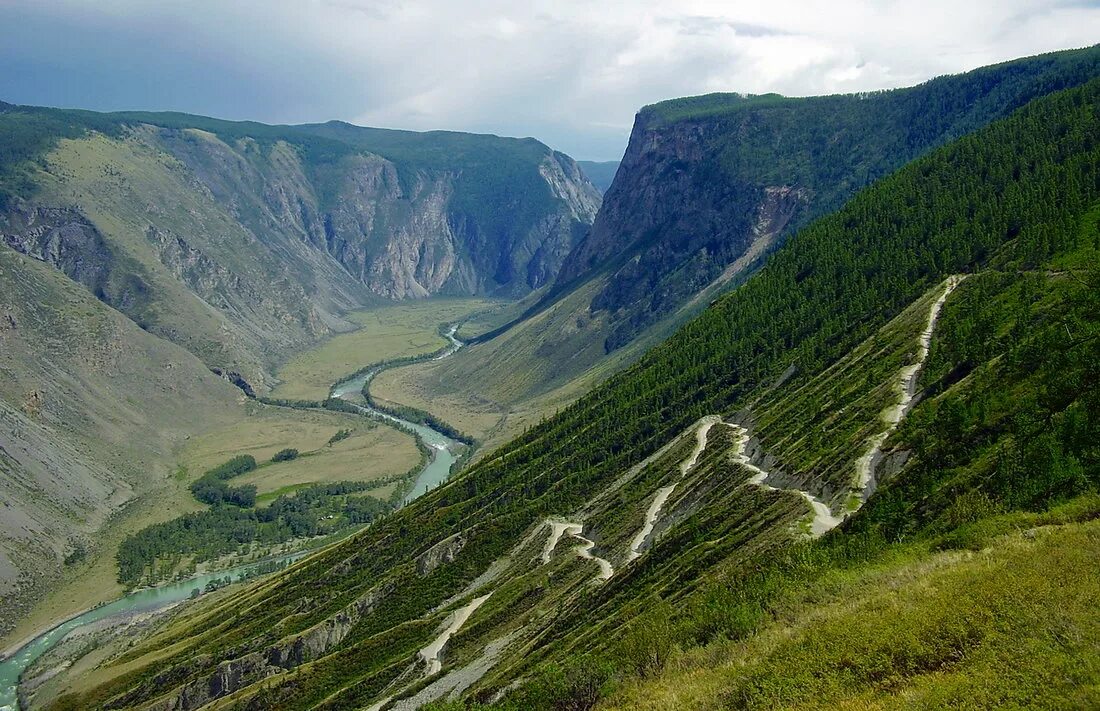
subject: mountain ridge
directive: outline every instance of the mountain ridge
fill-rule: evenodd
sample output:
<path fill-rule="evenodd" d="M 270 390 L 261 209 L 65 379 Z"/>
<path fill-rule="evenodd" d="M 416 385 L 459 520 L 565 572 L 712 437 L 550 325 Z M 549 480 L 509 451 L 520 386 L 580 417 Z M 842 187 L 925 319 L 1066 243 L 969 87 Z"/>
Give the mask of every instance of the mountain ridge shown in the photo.
<path fill-rule="evenodd" d="M 284 127 L 171 113 L 122 112 L 113 114 L 4 105 L 0 123 L 8 129 L 1 146 L 0 195 L 6 244 L 18 250 L 50 259 L 63 246 L 86 261 L 110 264 L 118 273 L 107 283 L 133 282 L 131 292 L 99 294 L 143 325 L 199 354 L 210 366 L 240 372 L 263 392 L 274 366 L 305 345 L 350 327 L 339 314 L 380 300 L 478 294 L 518 297 L 551 281 L 570 247 L 594 216 L 600 198 L 570 158 L 536 141 L 456 132 L 414 133 L 331 124 Z M 29 236 L 27 218 L 41 211 L 69 211 L 69 221 Z M 66 246 L 67 238 L 90 231 L 91 238 Z"/>
<path fill-rule="evenodd" d="M 339 708 L 389 704 L 391 692 L 408 698 L 449 679 L 462 687 L 452 708 L 489 702 L 509 709 L 597 703 L 606 685 L 660 675 L 676 646 L 749 639 L 774 614 L 775 591 L 813 582 L 818 574 L 879 565 L 915 546 L 981 547 L 1004 525 L 1048 519 L 1072 525 L 1095 518 L 1096 452 L 1096 350 L 1097 206 L 1100 201 L 1100 78 L 1045 96 L 978 130 L 939 148 L 858 193 L 841 210 L 813 222 L 778 249 L 764 267 L 626 370 L 402 511 L 271 579 L 193 608 L 139 646 L 120 651 L 115 678 L 92 691 L 58 700 L 54 708 L 137 706 L 193 708 L 217 699 L 249 709 L 270 706 Z M 812 513 L 800 495 L 750 486 L 750 472 L 730 455 L 746 450 L 732 427 L 712 428 L 691 471 L 680 469 L 696 448 L 690 425 L 708 414 L 746 423 L 745 413 L 776 416 L 755 431 L 764 450 L 790 466 L 847 461 L 888 418 L 882 412 L 900 369 L 920 354 L 929 314 L 952 274 L 971 274 L 944 301 L 918 385 L 925 397 L 883 444 L 887 470 L 874 495 L 848 522 L 814 544 L 798 540 L 799 523 Z M 889 693 L 897 685 L 1000 648 L 994 638 L 951 637 L 930 652 L 906 636 L 884 642 L 886 658 L 904 660 L 899 677 L 882 673 L 882 656 L 840 658 L 824 679 L 859 679 L 855 693 Z M 653 544 L 620 575 L 616 566 L 644 521 L 651 495 L 683 474 L 691 475 Z M 479 605 L 448 645 L 441 674 L 425 677 L 417 655 L 471 598 Z M 539 565 L 548 520 L 581 527 L 578 549 Z M 614 572 L 602 584 L 586 554 L 606 560 Z M 843 467 L 817 483 L 853 482 L 857 472 Z M 479 671 L 471 683 L 449 675 L 466 669 Z M 791 405 L 804 414 L 797 419 L 780 414 Z M 437 566 L 417 565 L 430 550 Z"/>
<path fill-rule="evenodd" d="M 903 163 L 1004 115 L 1032 96 L 1084 81 L 1100 68 L 1100 46 L 1015 60 L 897 90 L 817 97 L 713 95 L 660 102 L 639 111 L 626 153 L 592 227 L 566 259 L 557 278 L 524 313 L 503 326 L 479 335 L 472 347 L 440 366 L 426 366 L 390 394 L 400 402 L 402 394 L 420 401 L 446 400 L 477 409 L 485 399 L 495 402 L 506 428 L 510 414 L 541 398 L 576 397 L 572 383 L 597 383 L 640 357 L 725 292 L 744 282 L 796 230 L 839 207 L 857 188 L 900 167 Z"/>

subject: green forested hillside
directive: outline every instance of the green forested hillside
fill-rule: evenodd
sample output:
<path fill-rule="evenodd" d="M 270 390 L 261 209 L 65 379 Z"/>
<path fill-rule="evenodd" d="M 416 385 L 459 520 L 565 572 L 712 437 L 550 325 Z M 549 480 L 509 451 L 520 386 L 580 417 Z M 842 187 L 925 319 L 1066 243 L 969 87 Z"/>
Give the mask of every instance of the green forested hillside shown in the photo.
<path fill-rule="evenodd" d="M 1095 489 L 1100 481 L 1096 397 L 1098 256 L 1096 206 L 1100 200 L 1100 79 L 1031 102 L 1012 115 L 929 154 L 863 191 L 838 212 L 813 223 L 788 242 L 756 276 L 715 304 L 631 368 L 430 494 L 351 540 L 312 557 L 272 580 L 195 609 L 113 662 L 117 677 L 85 695 L 63 698 L 57 708 L 199 705 L 218 697 L 237 708 L 360 708 L 391 694 L 410 695 L 472 675 L 464 696 L 520 707 L 584 708 L 602 694 L 682 669 L 665 667 L 675 648 L 751 638 L 798 595 L 825 594 L 830 575 L 870 576 L 877 566 L 919 564 L 940 549 L 979 550 L 1006 531 L 1040 525 L 1082 526 L 1064 540 L 1094 539 Z M 821 427 L 834 413 L 811 386 L 846 356 L 886 348 L 899 363 L 910 363 L 927 305 L 947 275 L 971 274 L 948 300 L 920 381 L 924 399 L 885 442 L 883 480 L 871 501 L 838 530 L 815 542 L 802 539 L 808 505 L 790 492 L 746 486 L 749 470 L 728 455 L 744 451 L 733 433 L 752 426 L 753 413 L 789 396 L 805 398 L 802 419 L 785 427 L 784 438 Z M 1002 649 L 994 634 L 966 636 L 923 653 L 902 622 L 872 640 L 882 654 L 893 654 L 900 677 L 843 656 L 818 658 L 821 674 L 806 674 L 840 699 L 850 687 L 864 694 Z M 655 487 L 677 481 L 683 479 L 652 545 L 632 564 L 624 547 Z M 414 655 L 444 627 L 450 611 L 487 595 L 444 657 L 444 676 L 427 675 Z M 721 685 L 704 688 L 712 705 L 780 704 L 770 677 L 754 677 L 753 686 L 730 697 Z M 540 550 L 548 521 L 578 522 L 576 557 Z M 690 448 L 689 425 L 710 414 L 727 419 L 699 443 L 699 466 L 676 465 Z M 1019 596 L 1009 590 L 951 615 L 988 615 L 995 604 L 1013 621 Z M 863 448 L 862 435 L 841 427 L 822 448 Z M 610 571 L 600 577 L 586 555 L 602 559 Z M 1066 682 L 1060 677 L 1033 682 L 1051 690 Z M 867 372 L 867 389 L 880 388 L 880 374 Z M 759 445 L 767 452 L 772 436 L 764 430 Z M 857 382 L 848 371 L 837 382 Z"/>
<path fill-rule="evenodd" d="M 1100 46 L 1014 60 L 896 90 L 813 97 L 710 95 L 662 102 L 639 110 L 628 149 L 589 234 L 570 253 L 555 284 L 520 318 L 420 377 L 417 387 L 427 391 L 425 397 L 475 403 L 483 396 L 517 410 L 573 381 L 597 382 L 632 362 L 762 265 L 783 241 L 813 220 L 836 210 L 862 188 L 925 153 L 1003 117 L 1040 95 L 1080 84 L 1100 72 Z"/>
<path fill-rule="evenodd" d="M 642 325 L 652 322 L 709 283 L 753 241 L 753 225 L 789 234 L 818 216 L 833 211 L 860 188 L 928 150 L 980 128 L 1037 97 L 1081 84 L 1100 71 L 1100 48 L 1094 47 L 1016 60 L 891 91 L 803 98 L 717 94 L 667 101 L 641 109 L 635 125 L 635 143 L 624 159 L 623 181 L 608 196 L 608 206 L 590 235 L 564 265 L 561 281 L 574 280 L 587 271 L 602 271 L 610 254 L 618 257 L 608 284 L 592 304 L 616 314 L 620 334 L 608 347 L 624 344 Z M 683 203 L 674 210 L 664 210 L 659 202 L 644 211 L 647 189 L 678 193 Z M 786 207 L 770 218 L 767 188 L 789 188 L 781 201 Z"/>

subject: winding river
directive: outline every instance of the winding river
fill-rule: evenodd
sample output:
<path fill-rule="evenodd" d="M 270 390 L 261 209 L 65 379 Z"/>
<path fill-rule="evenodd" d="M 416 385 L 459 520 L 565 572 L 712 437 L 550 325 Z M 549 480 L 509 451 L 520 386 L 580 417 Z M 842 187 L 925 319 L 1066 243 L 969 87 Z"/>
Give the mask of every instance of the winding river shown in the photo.
<path fill-rule="evenodd" d="M 110 617 L 158 609 L 189 598 L 195 588 L 203 588 L 212 580 L 229 576 L 236 578 L 263 563 L 253 563 L 234 568 L 202 575 L 177 583 L 139 590 L 71 618 L 32 640 L 0 662 L 0 711 L 13 711 L 18 708 L 17 687 L 20 676 L 27 667 L 75 629 Z M 432 450 L 430 460 L 419 473 L 406 500 L 406 504 L 440 484 L 448 478 L 458 453 L 464 445 L 425 425 L 407 421 L 354 401 L 368 382 L 385 367 L 379 367 L 337 383 L 332 389 L 332 396 L 350 401 L 363 413 L 390 421 L 417 434 Z M 445 334 L 449 344 L 444 350 L 426 358 L 440 360 L 456 353 L 464 344 L 454 336 L 460 324 L 453 324 Z M 299 551 L 274 561 L 295 560 L 307 554 Z"/>
<path fill-rule="evenodd" d="M 406 500 L 406 504 L 445 481 L 450 474 L 452 466 L 457 459 L 456 453 L 463 448 L 463 444 L 426 425 L 407 421 L 356 401 L 367 383 L 386 367 L 380 365 L 350 379 L 339 382 L 332 388 L 331 395 L 350 402 L 365 414 L 385 419 L 416 433 L 432 451 L 429 462 L 419 473 Z M 445 334 L 450 343 L 442 352 L 426 357 L 432 360 L 441 360 L 457 352 L 464 344 L 454 336 L 460 324 L 453 324 Z"/>
<path fill-rule="evenodd" d="M 18 707 L 17 688 L 19 677 L 23 670 L 75 629 L 107 618 L 158 609 L 189 598 L 196 588 L 202 589 L 211 581 L 228 577 L 237 578 L 262 565 L 274 562 L 293 561 L 305 556 L 308 552 L 297 552 L 289 555 L 196 576 L 183 581 L 135 591 L 111 602 L 91 609 L 58 625 L 24 645 L 0 664 L 0 711 L 12 711 Z"/>

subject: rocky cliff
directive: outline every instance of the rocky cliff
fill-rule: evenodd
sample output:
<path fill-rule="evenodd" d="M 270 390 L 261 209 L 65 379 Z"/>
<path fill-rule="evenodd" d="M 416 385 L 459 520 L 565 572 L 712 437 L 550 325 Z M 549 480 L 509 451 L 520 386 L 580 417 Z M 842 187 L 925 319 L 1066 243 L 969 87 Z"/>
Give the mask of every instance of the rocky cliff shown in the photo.
<path fill-rule="evenodd" d="M 593 278 L 606 279 L 590 303 L 592 311 L 606 313 L 605 347 L 609 352 L 626 344 L 651 325 L 690 303 L 703 291 L 711 298 L 792 232 L 814 218 L 838 208 L 857 190 L 928 150 L 1008 114 L 1043 92 L 1076 84 L 1097 70 L 1099 54 L 1095 48 L 1025 59 L 934 80 L 912 88 L 864 94 L 797 99 L 773 95 L 716 94 L 673 100 L 643 108 L 637 115 L 627 151 L 591 231 L 566 260 L 557 279 L 559 294 Z"/>
<path fill-rule="evenodd" d="M 716 94 L 672 100 L 643 108 L 637 115 L 627 150 L 590 231 L 565 260 L 554 284 L 527 314 L 437 366 L 422 380 L 430 398 L 447 397 L 459 402 L 488 397 L 508 408 L 581 381 L 605 378 L 665 338 L 721 294 L 742 282 L 788 237 L 815 218 L 835 210 L 867 184 L 937 146 L 1004 117 L 1038 94 L 1083 82 L 1100 70 L 1100 51 L 1092 48 L 1024 59 L 937 79 L 912 88 L 863 94 L 802 98 Z"/>
<path fill-rule="evenodd" d="M 228 122 L 177 114 L 94 114 L 2 105 L 0 124 L 11 129 L 2 148 L 18 158 L 0 169 L 0 234 L 5 245 L 56 267 L 146 329 L 186 347 L 212 366 L 236 371 L 262 388 L 273 366 L 289 354 L 329 333 L 349 327 L 339 315 L 347 309 L 384 299 L 422 298 L 437 295 L 487 295 L 517 297 L 550 283 L 595 216 L 601 197 L 572 160 L 536 141 L 444 132 L 420 133 L 366 129 L 340 123 L 293 127 Z"/>

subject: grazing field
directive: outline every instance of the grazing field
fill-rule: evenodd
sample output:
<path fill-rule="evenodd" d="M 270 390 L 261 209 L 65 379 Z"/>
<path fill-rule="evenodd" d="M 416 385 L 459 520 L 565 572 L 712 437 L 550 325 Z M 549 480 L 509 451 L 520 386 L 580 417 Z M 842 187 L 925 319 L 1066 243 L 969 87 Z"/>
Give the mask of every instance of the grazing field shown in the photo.
<path fill-rule="evenodd" d="M 255 484 L 260 495 L 276 492 L 287 493 L 308 484 L 338 481 L 367 481 L 405 473 L 419 462 L 420 456 L 412 437 L 393 428 L 377 424 L 358 416 L 333 412 L 288 409 L 254 405 L 249 416 L 232 425 L 209 433 L 193 440 L 181 455 L 181 475 L 189 481 L 196 479 L 205 471 L 237 455 L 251 454 L 261 466 L 234 480 L 234 485 Z M 285 448 L 297 449 L 302 455 L 291 461 L 271 463 L 271 456 Z M 351 430 L 348 436 L 330 444 L 330 440 L 341 430 Z"/>
<path fill-rule="evenodd" d="M 427 362 L 385 370 L 374 377 L 370 387 L 371 394 L 381 405 L 401 404 L 428 411 L 459 430 L 481 441 L 501 424 L 508 410 L 501 404 L 471 393 L 455 393 L 441 394 L 432 392 L 431 385 L 438 376 L 440 363 Z"/>
<path fill-rule="evenodd" d="M 278 372 L 279 384 L 270 395 L 277 398 L 318 400 L 326 397 L 332 384 L 344 376 L 372 363 L 388 359 L 429 353 L 446 345 L 446 340 L 437 332 L 441 324 L 463 320 L 472 314 L 493 308 L 498 303 L 491 300 L 475 298 L 434 299 L 383 306 L 354 312 L 347 318 L 360 326 L 358 330 L 332 337 L 318 346 L 292 358 Z"/>

